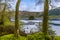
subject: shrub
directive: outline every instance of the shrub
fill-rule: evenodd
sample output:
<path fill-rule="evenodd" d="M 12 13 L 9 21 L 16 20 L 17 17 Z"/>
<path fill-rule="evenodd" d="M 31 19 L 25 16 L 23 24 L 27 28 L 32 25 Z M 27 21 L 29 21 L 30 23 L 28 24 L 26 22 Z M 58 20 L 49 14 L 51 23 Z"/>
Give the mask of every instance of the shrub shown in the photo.
<path fill-rule="evenodd" d="M 10 35 L 5 35 L 0 37 L 0 40 L 26 40 L 26 37 L 19 36 L 18 38 L 15 38 L 13 34 L 8 34 Z"/>
<path fill-rule="evenodd" d="M 34 20 L 36 18 L 33 16 L 29 16 L 29 20 Z"/>
<path fill-rule="evenodd" d="M 30 35 L 27 36 L 27 40 L 45 40 L 45 36 L 47 39 L 47 40 L 51 40 L 51 36 L 49 35 L 43 36 L 45 35 L 41 32 L 38 33 Z"/>
<path fill-rule="evenodd" d="M 42 32 L 40 32 L 35 34 L 29 35 L 27 36 L 27 40 L 44 40 L 44 36 Z"/>
<path fill-rule="evenodd" d="M 14 25 L 5 25 L 7 26 L 0 25 L 0 36 L 6 35 L 9 34 L 14 34 Z M 20 30 L 19 32 L 21 36 L 27 36 L 27 34 L 26 34 Z"/>
<path fill-rule="evenodd" d="M 6 26 L 0 25 L 0 36 L 8 34 L 10 34 L 14 33 L 14 26 L 12 25 L 8 25 Z"/>

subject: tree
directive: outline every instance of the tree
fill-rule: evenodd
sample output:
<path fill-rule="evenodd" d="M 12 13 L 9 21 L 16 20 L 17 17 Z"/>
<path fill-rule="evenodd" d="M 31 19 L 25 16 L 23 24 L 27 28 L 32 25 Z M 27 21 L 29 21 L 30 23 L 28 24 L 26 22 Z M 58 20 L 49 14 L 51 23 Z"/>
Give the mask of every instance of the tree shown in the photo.
<path fill-rule="evenodd" d="M 11 6 L 8 2 L 10 1 L 6 0 L 0 0 L 0 5 L 4 5 L 3 9 L 2 7 L 1 15 L 2 13 L 1 18 L 1 22 L 0 23 L 4 25 L 5 19 L 4 17 L 6 16 L 5 13 L 5 11 L 10 9 L 11 7 Z M 5 2 L 2 2 L 3 1 Z"/>
<path fill-rule="evenodd" d="M 5 2 L 6 4 L 6 0 L 5 1 L 4 5 L 3 3 L 4 7 L 1 13 L 2 13 L 2 17 L 1 15 L 2 19 L 1 17 L 1 22 L 4 26 L 4 17 L 6 5 Z"/>
<path fill-rule="evenodd" d="M 34 20 L 35 18 L 35 17 L 31 15 L 30 17 L 29 15 L 29 20 Z"/>
<path fill-rule="evenodd" d="M 49 8 L 48 1 L 50 0 L 45 0 L 44 3 L 44 10 L 43 19 L 42 30 L 45 36 L 45 40 L 47 40 L 47 36 L 46 38 L 48 27 L 48 12 Z M 38 0 L 38 3 L 36 4 L 40 4 L 40 0 Z"/>
<path fill-rule="evenodd" d="M 47 40 L 46 35 L 47 35 L 48 25 L 48 11 L 49 9 L 48 0 L 45 0 L 44 7 L 44 12 L 43 19 L 42 30 L 45 36 L 45 40 Z"/>
<path fill-rule="evenodd" d="M 18 37 L 19 33 L 19 29 L 18 31 L 19 25 L 19 15 L 18 17 L 19 13 L 19 9 L 20 3 L 21 0 L 17 0 L 16 6 L 15 17 L 15 29 L 14 34 L 15 32 L 15 37 Z"/>
<path fill-rule="evenodd" d="M 0 5 L 0 18 L 1 16 L 0 20 L 0 24 L 3 24 L 3 15 L 1 6 L 5 4 L 4 3 L 0 3 L 1 7 Z"/>

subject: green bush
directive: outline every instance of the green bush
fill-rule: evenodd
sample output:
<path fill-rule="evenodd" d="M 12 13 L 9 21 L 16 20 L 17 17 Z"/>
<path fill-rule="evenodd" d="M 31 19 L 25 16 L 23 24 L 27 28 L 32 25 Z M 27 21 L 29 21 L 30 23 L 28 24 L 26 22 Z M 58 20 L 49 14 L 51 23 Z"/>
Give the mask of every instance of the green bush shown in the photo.
<path fill-rule="evenodd" d="M 36 18 L 33 16 L 29 16 L 29 20 L 34 20 Z"/>
<path fill-rule="evenodd" d="M 43 36 L 45 35 L 41 32 L 38 33 L 30 35 L 27 36 L 27 40 L 45 40 L 45 36 L 47 39 L 47 40 L 51 40 L 51 36 L 49 35 Z"/>
<path fill-rule="evenodd" d="M 8 34 L 13 34 L 14 32 L 14 25 L 8 25 L 6 26 L 0 25 L 0 36 Z"/>
<path fill-rule="evenodd" d="M 10 35 L 5 35 L 0 37 L 0 40 L 26 40 L 26 37 L 19 36 L 18 38 L 14 37 L 14 35 L 12 34 L 8 34 Z"/>
<path fill-rule="evenodd" d="M 51 36 L 49 35 L 44 36 L 48 39 L 46 40 L 51 40 Z"/>
<path fill-rule="evenodd" d="M 38 33 L 30 35 L 27 36 L 27 40 L 44 40 L 44 34 L 41 32 Z"/>
<path fill-rule="evenodd" d="M 44 38 L 44 34 L 41 32 L 37 33 L 30 35 L 26 36 L 28 37 L 20 36 L 18 38 L 14 37 L 14 35 L 13 34 L 5 35 L 0 37 L 0 40 L 45 40 Z M 52 38 L 48 35 L 45 36 L 49 39 L 46 40 L 51 40 L 50 38 Z"/>

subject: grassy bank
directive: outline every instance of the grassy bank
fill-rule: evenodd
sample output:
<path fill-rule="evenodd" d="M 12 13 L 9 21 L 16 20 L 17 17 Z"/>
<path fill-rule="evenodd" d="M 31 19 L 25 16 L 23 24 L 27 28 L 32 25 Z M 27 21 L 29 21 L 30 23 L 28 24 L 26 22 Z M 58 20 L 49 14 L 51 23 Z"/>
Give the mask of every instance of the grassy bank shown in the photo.
<path fill-rule="evenodd" d="M 14 34 L 8 34 L 10 35 L 5 35 L 0 37 L 0 40 L 27 40 L 26 37 L 20 36 L 17 38 L 14 37 Z"/>
<path fill-rule="evenodd" d="M 56 40 L 60 40 L 60 36 L 55 36 L 55 38 Z"/>

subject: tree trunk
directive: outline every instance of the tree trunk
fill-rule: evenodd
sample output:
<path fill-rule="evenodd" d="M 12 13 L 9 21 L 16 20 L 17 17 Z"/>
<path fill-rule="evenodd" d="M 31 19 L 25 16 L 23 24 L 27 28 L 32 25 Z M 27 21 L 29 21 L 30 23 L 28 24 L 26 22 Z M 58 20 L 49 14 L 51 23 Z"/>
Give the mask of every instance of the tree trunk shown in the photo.
<path fill-rule="evenodd" d="M 45 36 L 45 40 L 47 40 L 46 35 L 47 35 L 48 25 L 48 8 L 49 10 L 48 0 L 45 0 L 44 6 L 44 10 L 43 21 L 43 25 L 42 30 Z"/>
<path fill-rule="evenodd" d="M 4 18 L 6 6 L 6 4 L 4 4 L 4 7 L 2 11 L 1 22 L 4 26 Z"/>
<path fill-rule="evenodd" d="M 15 32 L 15 37 L 18 37 L 19 33 L 19 29 L 18 31 L 19 25 L 19 19 L 18 14 L 19 16 L 19 11 L 20 1 L 22 0 L 17 0 L 16 6 L 15 17 L 15 29 L 14 34 Z"/>
<path fill-rule="evenodd" d="M 6 2 L 1 4 L 5 6 L 4 7 L 1 13 L 2 13 L 1 18 L 1 22 L 3 25 L 4 27 L 5 17 L 4 19 L 5 15 L 6 6 L 7 4 L 6 5 L 7 1 L 6 0 L 4 1 Z"/>

